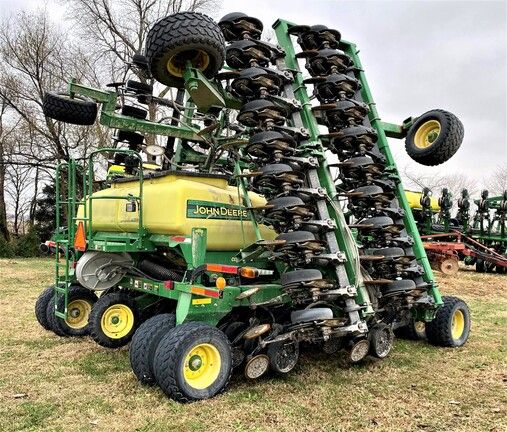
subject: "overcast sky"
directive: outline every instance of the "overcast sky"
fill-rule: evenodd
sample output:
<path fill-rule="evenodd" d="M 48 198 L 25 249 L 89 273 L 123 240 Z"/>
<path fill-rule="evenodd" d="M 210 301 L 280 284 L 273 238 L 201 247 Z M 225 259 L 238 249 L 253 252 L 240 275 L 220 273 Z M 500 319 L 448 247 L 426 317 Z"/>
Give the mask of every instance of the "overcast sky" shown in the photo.
<path fill-rule="evenodd" d="M 446 109 L 456 114 L 465 125 L 465 140 L 460 150 L 450 161 L 438 167 L 424 168 L 410 161 L 403 148 L 403 141 L 391 140 L 391 146 L 399 167 L 406 167 L 427 173 L 440 172 L 465 172 L 479 181 L 499 164 L 507 164 L 506 63 L 506 1 L 373 1 L 257 0 L 251 1 L 223 0 L 221 12 L 213 14 L 217 19 L 226 13 L 239 10 L 261 19 L 267 29 L 279 17 L 300 24 L 324 24 L 340 31 L 344 39 L 355 42 L 359 46 L 361 60 L 382 120 L 392 122 L 400 122 L 408 116 L 416 116 L 434 108 Z M 6 15 L 20 8 L 35 8 L 43 2 L 32 0 L 0 0 L 1 15 Z M 54 19 L 63 20 L 64 13 L 51 2 L 47 5 Z"/>

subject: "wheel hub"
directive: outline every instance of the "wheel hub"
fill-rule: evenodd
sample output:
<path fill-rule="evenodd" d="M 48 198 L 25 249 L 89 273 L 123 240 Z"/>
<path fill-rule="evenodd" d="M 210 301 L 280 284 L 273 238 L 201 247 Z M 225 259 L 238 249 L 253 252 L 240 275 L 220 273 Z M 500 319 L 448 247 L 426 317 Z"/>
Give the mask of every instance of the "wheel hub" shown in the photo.
<path fill-rule="evenodd" d="M 188 385 L 197 389 L 203 389 L 212 385 L 218 377 L 221 367 L 221 359 L 219 351 L 214 345 L 207 343 L 203 343 L 195 346 L 190 349 L 185 359 L 183 366 L 183 376 Z"/>
<path fill-rule="evenodd" d="M 414 143 L 417 148 L 421 149 L 425 149 L 431 146 L 435 142 L 439 135 L 441 131 L 441 127 L 440 123 L 436 120 L 429 120 L 420 126 L 415 134 L 414 139 Z"/>
<path fill-rule="evenodd" d="M 453 339 L 459 339 L 463 334 L 465 327 L 465 318 L 463 312 L 460 310 L 456 310 L 453 316 L 451 326 L 451 331 Z"/>
<path fill-rule="evenodd" d="M 68 326 L 74 329 L 81 329 L 87 325 L 92 306 L 87 300 L 79 299 L 69 302 L 68 307 L 68 313 L 66 321 L 65 321 Z"/>
<path fill-rule="evenodd" d="M 117 304 L 109 307 L 102 316 L 101 321 L 101 328 L 103 333 L 110 339 L 120 339 L 128 335 L 132 330 L 134 326 L 134 315 L 132 310 L 127 305 L 121 304 Z"/>

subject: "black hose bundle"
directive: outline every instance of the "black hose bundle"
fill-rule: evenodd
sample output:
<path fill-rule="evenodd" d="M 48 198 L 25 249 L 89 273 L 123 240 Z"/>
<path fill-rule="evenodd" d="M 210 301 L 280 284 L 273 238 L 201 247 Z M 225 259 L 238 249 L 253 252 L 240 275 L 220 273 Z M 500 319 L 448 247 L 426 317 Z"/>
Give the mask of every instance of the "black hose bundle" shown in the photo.
<path fill-rule="evenodd" d="M 138 263 L 137 268 L 150 277 L 154 279 L 163 281 L 167 280 L 178 281 L 182 281 L 183 276 L 179 273 L 166 267 L 166 266 L 156 262 L 148 258 L 144 258 Z"/>

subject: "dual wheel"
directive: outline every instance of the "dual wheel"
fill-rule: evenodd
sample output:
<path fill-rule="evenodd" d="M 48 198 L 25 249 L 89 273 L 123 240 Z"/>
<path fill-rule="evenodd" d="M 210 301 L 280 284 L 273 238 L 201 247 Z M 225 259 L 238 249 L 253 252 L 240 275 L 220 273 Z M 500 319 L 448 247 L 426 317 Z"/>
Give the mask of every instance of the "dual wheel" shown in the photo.
<path fill-rule="evenodd" d="M 175 314 L 160 314 L 149 319 L 141 325 L 134 335 L 130 348 L 129 355 L 132 368 L 134 373 L 141 383 L 148 385 L 158 384 L 161 389 L 172 399 L 183 402 L 187 402 L 209 398 L 223 391 L 229 382 L 233 368 L 232 350 L 226 335 L 217 328 L 200 322 L 187 322 L 175 327 Z"/>
<path fill-rule="evenodd" d="M 67 306 L 67 316 L 66 320 L 55 315 L 55 291 L 54 286 L 47 287 L 40 295 L 35 304 L 35 315 L 37 320 L 42 327 L 55 333 L 60 336 L 81 336 L 90 335 L 99 345 L 110 348 L 117 348 L 127 344 L 131 339 L 140 320 L 139 311 L 132 296 L 125 292 L 106 292 L 99 298 L 91 291 L 79 285 L 74 285 L 69 288 Z M 62 295 L 58 301 L 57 310 L 64 311 L 64 299 Z"/>
<path fill-rule="evenodd" d="M 176 320 L 174 314 L 159 314 L 145 321 L 137 330 L 130 345 L 129 356 L 133 372 L 141 383 L 148 385 L 157 385 L 172 399 L 183 402 L 189 402 L 212 397 L 224 391 L 230 379 L 233 369 L 241 364 L 243 359 L 239 363 L 231 345 L 232 334 L 237 331 L 225 331 L 201 322 L 188 322 L 175 326 Z M 247 364 L 244 374 L 250 378 L 258 378 L 269 368 L 277 374 L 286 374 L 294 368 L 299 357 L 299 342 L 290 343 L 273 343 L 268 346 L 267 353 L 254 356 Z M 238 326 L 232 325 L 229 330 Z"/>
<path fill-rule="evenodd" d="M 89 321 L 90 313 L 97 300 L 97 296 L 91 291 L 78 285 L 74 285 L 69 288 L 67 306 L 67 316 L 66 320 L 55 315 L 55 309 L 62 311 L 64 308 L 64 300 L 63 296 L 58 298 L 58 304 L 56 304 L 55 290 L 54 286 L 50 286 L 43 291 L 38 298 L 35 305 L 35 315 L 38 322 L 44 329 L 49 330 L 60 336 L 85 336 L 90 332 Z"/>

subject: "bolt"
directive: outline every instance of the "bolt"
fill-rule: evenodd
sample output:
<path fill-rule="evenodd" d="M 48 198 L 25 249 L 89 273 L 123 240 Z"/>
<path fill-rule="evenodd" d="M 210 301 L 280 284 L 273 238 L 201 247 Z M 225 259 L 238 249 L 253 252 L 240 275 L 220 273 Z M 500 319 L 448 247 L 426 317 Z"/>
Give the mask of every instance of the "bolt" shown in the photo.
<path fill-rule="evenodd" d="M 199 85 L 198 81 L 192 81 L 187 84 L 188 86 L 188 90 L 189 92 L 196 91 L 198 89 Z"/>

